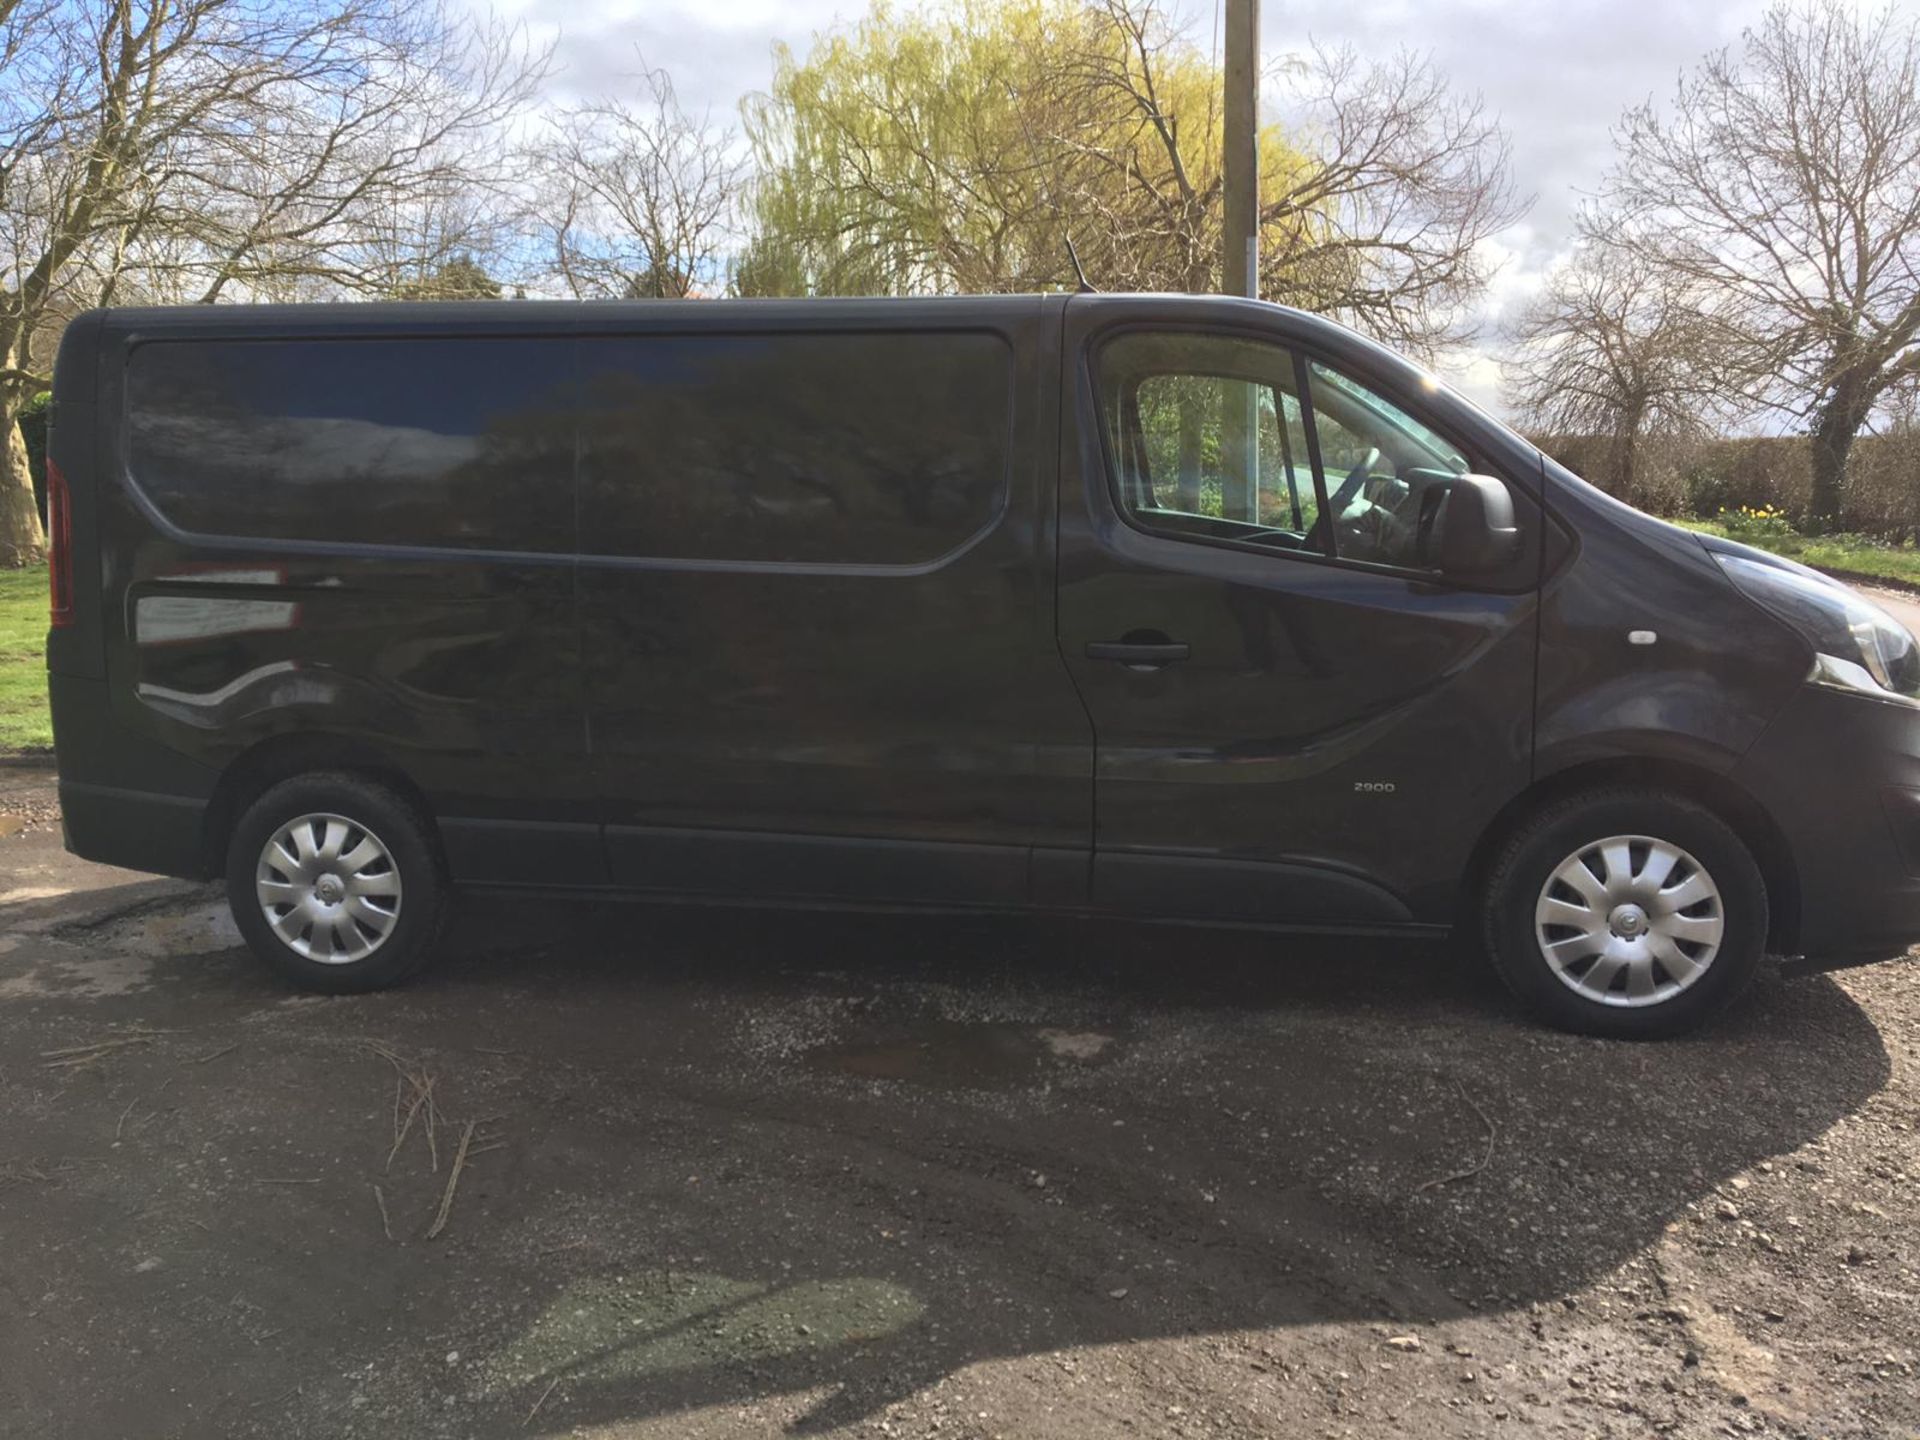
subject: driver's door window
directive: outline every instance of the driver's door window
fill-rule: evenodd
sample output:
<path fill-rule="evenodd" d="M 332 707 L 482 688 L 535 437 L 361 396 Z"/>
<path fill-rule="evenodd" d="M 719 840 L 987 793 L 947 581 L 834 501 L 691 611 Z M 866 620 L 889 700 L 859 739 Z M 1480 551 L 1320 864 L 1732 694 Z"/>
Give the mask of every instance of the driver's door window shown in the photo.
<path fill-rule="evenodd" d="M 1130 520 L 1139 527 L 1186 538 L 1218 538 L 1282 548 L 1325 548 L 1320 501 L 1293 355 L 1280 348 L 1243 340 L 1182 334 L 1129 334 L 1109 343 L 1101 355 L 1102 404 L 1119 499 Z"/>
<path fill-rule="evenodd" d="M 1117 501 L 1131 524 L 1158 533 L 1419 571 L 1435 570 L 1442 507 L 1456 480 L 1474 469 L 1464 452 L 1401 407 L 1349 376 L 1278 346 L 1236 337 L 1188 332 L 1126 332 L 1105 344 L 1097 356 L 1098 389 Z"/>

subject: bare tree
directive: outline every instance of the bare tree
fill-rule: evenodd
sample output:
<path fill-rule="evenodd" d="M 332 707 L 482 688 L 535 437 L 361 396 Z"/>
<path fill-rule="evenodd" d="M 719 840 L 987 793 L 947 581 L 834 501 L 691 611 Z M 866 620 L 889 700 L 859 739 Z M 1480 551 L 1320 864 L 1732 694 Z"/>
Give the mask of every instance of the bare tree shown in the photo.
<path fill-rule="evenodd" d="M 1737 50 L 1714 54 L 1683 80 L 1666 112 L 1650 104 L 1627 112 L 1617 138 L 1622 154 L 1607 191 L 1623 217 L 1622 238 L 1648 259 L 1703 289 L 1730 332 L 1740 334 L 1749 396 L 1807 422 L 1812 438 L 1811 529 L 1832 529 L 1843 516 L 1847 459 L 1855 438 L 1889 390 L 1920 370 L 1920 23 L 1889 10 L 1863 18 L 1840 0 L 1775 7 Z"/>
<path fill-rule="evenodd" d="M 609 98 L 573 107 L 556 116 L 551 133 L 534 149 L 535 166 L 548 178 L 538 210 L 553 273 L 575 298 L 681 298 L 725 283 L 725 253 L 734 231 L 736 207 L 747 169 L 729 131 L 687 114 L 678 101 L 667 73 L 656 69 L 641 72 L 638 104 Z"/>
<path fill-rule="evenodd" d="M 512 275 L 525 267 L 524 243 L 527 192 L 523 182 L 501 183 L 490 174 L 483 181 L 451 188 L 448 194 L 423 203 L 392 203 L 370 219 L 360 237 L 367 257 L 366 270 L 373 282 L 366 293 L 397 298 L 482 298 L 502 289 L 492 277 Z"/>
<path fill-rule="evenodd" d="M 48 384 L 50 360 L 39 343 L 50 314 L 126 299 L 290 298 L 333 293 L 389 293 L 411 272 L 431 268 L 465 244 L 427 255 L 447 238 L 418 223 L 419 215 L 506 176 L 500 128 L 528 96 L 544 62 L 512 32 L 466 20 L 447 0 L 104 0 L 73 7 L 50 0 L 0 0 L 0 429 L 8 439 L 0 481 L 0 563 L 24 563 L 42 546 L 15 422 L 20 404 Z"/>
<path fill-rule="evenodd" d="M 1426 352 L 1469 337 L 1468 309 L 1490 277 L 1483 241 L 1524 214 L 1528 204 L 1512 191 L 1507 140 L 1478 97 L 1457 95 L 1428 59 L 1410 52 L 1365 65 L 1349 50 L 1317 50 L 1271 69 L 1269 89 L 1282 99 L 1289 120 L 1262 135 L 1260 223 L 1261 296 L 1333 315 L 1403 347 Z M 1196 88 L 1195 58 L 1154 0 L 1101 0 L 1088 11 L 1087 39 L 1070 79 L 1096 94 L 1097 127 L 1065 139 L 1105 174 L 1073 195 L 1075 207 L 1101 217 L 1103 251 L 1142 288 L 1210 289 L 1220 244 L 1219 113 L 1210 65 Z"/>
<path fill-rule="evenodd" d="M 1073 157 L 1075 164 L 1062 178 L 1059 203 L 1082 224 L 1082 241 L 1103 279 L 1121 289 L 1203 292 L 1215 288 L 1223 211 L 1222 106 L 1215 67 L 1195 52 L 1154 0 L 1097 0 L 1082 11 L 1078 42 L 1054 84 L 1064 97 L 1054 112 L 1065 125 L 1040 141 Z M 1278 155 L 1270 134 L 1262 157 L 1264 181 Z"/>
<path fill-rule="evenodd" d="M 1613 495 L 1635 500 L 1641 449 L 1652 438 L 1684 439 L 1703 435 L 1726 410 L 1727 384 L 1722 365 L 1729 343 L 1695 281 L 1614 242 L 1611 225 L 1602 217 L 1588 217 L 1579 249 L 1551 273 L 1544 292 L 1524 310 L 1512 328 L 1517 349 L 1508 366 L 1512 398 L 1527 427 L 1552 434 L 1599 438 L 1606 446 L 1603 470 L 1593 478 Z"/>
<path fill-rule="evenodd" d="M 1507 136 L 1478 95 L 1458 94 L 1428 58 L 1408 51 L 1368 65 L 1345 49 L 1315 52 L 1275 77 L 1300 121 L 1293 133 L 1307 161 L 1262 199 L 1262 296 L 1334 315 L 1390 343 L 1425 352 L 1473 337 L 1468 313 L 1493 273 L 1483 241 L 1522 218 L 1532 203 L 1513 189 Z"/>

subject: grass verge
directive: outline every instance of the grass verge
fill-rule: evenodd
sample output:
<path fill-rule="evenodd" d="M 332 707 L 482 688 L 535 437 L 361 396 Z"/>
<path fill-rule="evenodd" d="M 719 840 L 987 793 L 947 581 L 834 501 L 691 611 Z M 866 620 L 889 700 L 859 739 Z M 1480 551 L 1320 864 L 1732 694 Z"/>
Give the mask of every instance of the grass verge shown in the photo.
<path fill-rule="evenodd" d="M 21 570 L 0 569 L 0 754 L 49 749 L 53 742 L 48 704 L 44 649 L 48 620 L 48 577 L 44 565 Z"/>

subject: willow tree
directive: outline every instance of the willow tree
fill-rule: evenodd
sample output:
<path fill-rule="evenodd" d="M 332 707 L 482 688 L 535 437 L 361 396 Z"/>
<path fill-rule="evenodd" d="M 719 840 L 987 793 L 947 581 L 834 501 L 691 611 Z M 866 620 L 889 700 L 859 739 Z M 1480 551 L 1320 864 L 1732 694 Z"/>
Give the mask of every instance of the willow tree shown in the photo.
<path fill-rule="evenodd" d="M 1069 239 L 1101 288 L 1204 291 L 1216 283 L 1222 216 L 1220 75 L 1154 11 L 1040 0 L 963 0 L 949 9 L 900 14 L 879 5 L 850 32 L 820 37 L 805 60 L 779 50 L 773 90 L 748 102 L 747 127 L 760 174 L 753 207 L 757 227 L 739 278 L 749 293 L 914 293 L 1023 291 L 1072 281 Z M 1302 160 L 1271 127 L 1262 137 L 1263 182 L 1276 187 L 1296 172 Z"/>
<path fill-rule="evenodd" d="M 1055 153 L 1049 138 L 1075 128 L 1075 116 L 1060 109 L 1055 76 L 1076 42 L 1071 12 L 1050 0 L 965 0 L 948 11 L 899 13 L 878 5 L 849 32 L 819 37 L 804 61 L 782 45 L 770 93 L 749 98 L 743 110 L 757 172 L 751 204 L 754 233 L 736 278 L 744 294 L 885 294 L 1023 290 L 1057 283 L 1067 271 L 1065 241 L 1074 221 L 1064 202 L 1073 188 L 1071 152 Z"/>
<path fill-rule="evenodd" d="M 959 0 L 949 8 L 903 15 L 879 5 L 850 31 L 818 38 L 805 58 L 780 50 L 771 92 L 750 101 L 745 116 L 759 174 L 752 207 L 755 232 L 738 278 L 747 293 L 882 293 L 1026 290 L 1070 281 L 1069 236 L 1101 288 L 1203 291 L 1217 286 L 1223 212 L 1221 72 L 1150 0 Z M 1387 337 L 1427 349 L 1446 338 L 1486 277 L 1480 241 L 1515 217 L 1503 137 L 1475 100 L 1453 97 L 1441 76 L 1416 56 L 1363 66 L 1346 54 L 1319 55 L 1274 70 L 1274 92 L 1288 119 L 1261 132 L 1262 293 L 1348 318 Z"/>

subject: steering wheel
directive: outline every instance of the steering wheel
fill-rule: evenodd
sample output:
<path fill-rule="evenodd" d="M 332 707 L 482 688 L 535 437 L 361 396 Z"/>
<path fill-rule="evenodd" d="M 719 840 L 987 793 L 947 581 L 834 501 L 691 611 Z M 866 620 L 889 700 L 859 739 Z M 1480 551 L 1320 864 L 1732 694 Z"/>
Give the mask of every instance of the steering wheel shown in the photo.
<path fill-rule="evenodd" d="M 1327 510 L 1318 516 L 1302 543 L 1302 548 L 1323 550 L 1327 528 L 1333 520 L 1344 512 L 1382 457 L 1379 447 L 1370 447 L 1357 465 L 1348 472 L 1333 495 L 1329 499 Z"/>

